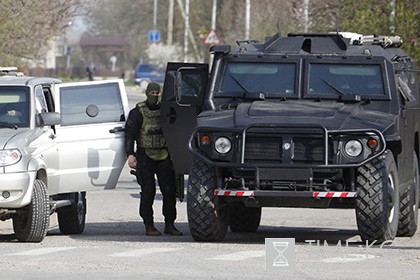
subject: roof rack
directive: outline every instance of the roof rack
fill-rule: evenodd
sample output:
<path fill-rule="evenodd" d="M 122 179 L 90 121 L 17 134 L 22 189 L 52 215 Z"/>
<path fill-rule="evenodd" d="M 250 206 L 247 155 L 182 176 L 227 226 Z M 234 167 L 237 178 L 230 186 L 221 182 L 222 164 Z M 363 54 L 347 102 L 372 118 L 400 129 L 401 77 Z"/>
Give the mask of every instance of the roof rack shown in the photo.
<path fill-rule="evenodd" d="M 18 68 L 16 67 L 0 67 L 0 76 L 23 76 L 23 73 L 21 72 L 17 72 L 18 70 Z"/>
<path fill-rule="evenodd" d="M 391 47 L 399 47 L 402 45 L 403 41 L 400 36 L 384 36 L 370 35 L 362 36 L 363 42 L 380 45 L 384 48 Z"/>
<path fill-rule="evenodd" d="M 379 45 L 383 47 L 383 48 L 392 47 L 399 47 L 402 45 L 403 41 L 400 36 L 385 36 L 373 34 L 371 35 L 364 35 L 356 33 L 350 32 L 339 32 L 339 34 L 345 38 L 347 38 L 351 39 L 350 43 L 354 45 L 361 45 L 367 43 L 365 44 Z"/>

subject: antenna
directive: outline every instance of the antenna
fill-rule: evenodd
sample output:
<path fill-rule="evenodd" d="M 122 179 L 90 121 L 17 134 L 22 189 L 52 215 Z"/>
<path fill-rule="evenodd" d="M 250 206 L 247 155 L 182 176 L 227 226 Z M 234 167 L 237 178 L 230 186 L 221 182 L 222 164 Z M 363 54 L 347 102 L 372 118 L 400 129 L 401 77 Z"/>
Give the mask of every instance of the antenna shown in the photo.
<path fill-rule="evenodd" d="M 340 31 L 339 20 L 337 16 L 336 17 L 335 23 L 336 27 L 335 25 L 336 29 L 336 33 L 339 34 Z"/>
<path fill-rule="evenodd" d="M 277 24 L 278 33 L 281 38 L 282 23 L 281 17 L 279 15 L 278 19 Z"/>

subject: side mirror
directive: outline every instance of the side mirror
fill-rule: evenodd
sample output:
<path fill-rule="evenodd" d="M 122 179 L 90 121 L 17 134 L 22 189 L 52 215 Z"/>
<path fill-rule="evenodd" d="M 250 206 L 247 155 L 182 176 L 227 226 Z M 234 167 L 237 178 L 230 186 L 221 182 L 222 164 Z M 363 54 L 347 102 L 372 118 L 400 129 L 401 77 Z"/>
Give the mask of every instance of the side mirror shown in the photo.
<path fill-rule="evenodd" d="M 398 87 L 399 91 L 406 101 L 411 102 L 415 101 L 416 99 L 411 89 L 410 88 L 407 76 L 406 75 L 402 76 L 398 76 L 397 79 Z"/>
<path fill-rule="evenodd" d="M 45 112 L 37 114 L 36 123 L 36 125 L 40 127 L 45 126 L 50 126 L 59 125 L 61 122 L 61 117 L 60 113 L 54 112 Z"/>

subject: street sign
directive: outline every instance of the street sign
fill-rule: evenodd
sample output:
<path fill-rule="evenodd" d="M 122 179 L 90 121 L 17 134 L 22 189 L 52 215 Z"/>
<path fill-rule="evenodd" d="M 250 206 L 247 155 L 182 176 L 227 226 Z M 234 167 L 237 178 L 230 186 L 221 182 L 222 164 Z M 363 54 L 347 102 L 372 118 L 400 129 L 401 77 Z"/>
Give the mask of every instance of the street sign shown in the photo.
<path fill-rule="evenodd" d="M 149 30 L 149 41 L 152 42 L 156 42 L 160 41 L 160 34 L 159 30 Z"/>
<path fill-rule="evenodd" d="M 217 44 L 221 44 L 221 41 L 216 32 L 214 29 L 211 29 L 207 35 L 203 42 L 208 45 Z"/>

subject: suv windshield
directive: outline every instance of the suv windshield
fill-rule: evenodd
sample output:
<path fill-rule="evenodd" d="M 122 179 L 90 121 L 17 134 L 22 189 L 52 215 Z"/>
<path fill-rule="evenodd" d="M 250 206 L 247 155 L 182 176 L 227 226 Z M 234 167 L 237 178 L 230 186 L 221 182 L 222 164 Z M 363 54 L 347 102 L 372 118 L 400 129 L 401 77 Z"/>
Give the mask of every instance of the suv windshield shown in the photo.
<path fill-rule="evenodd" d="M 0 128 L 4 127 L 6 123 L 7 124 L 15 125 L 18 127 L 29 127 L 28 101 L 28 92 L 26 87 L 0 87 L 0 123 L 3 124 Z"/>
<path fill-rule="evenodd" d="M 381 66 L 373 64 L 369 65 L 353 64 L 321 64 L 311 63 L 309 66 L 309 96 L 328 95 L 358 95 L 370 97 L 375 96 L 377 97 L 385 95 Z"/>
<path fill-rule="evenodd" d="M 218 96 L 233 96 L 244 95 L 248 93 L 261 93 L 268 94 L 268 96 L 276 95 L 283 96 L 288 96 L 295 95 L 296 91 L 296 81 L 295 77 L 296 73 L 296 63 L 229 63 L 226 66 Z"/>

